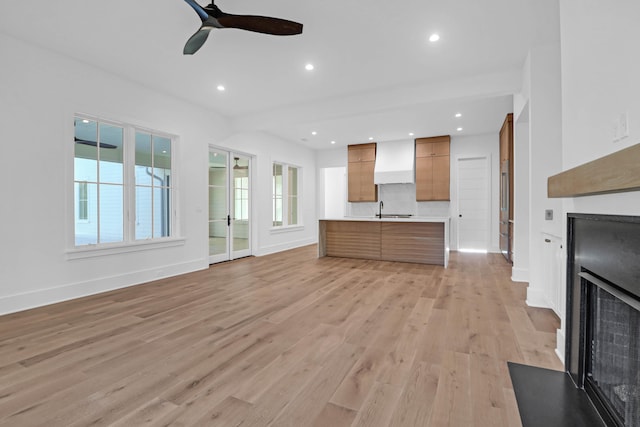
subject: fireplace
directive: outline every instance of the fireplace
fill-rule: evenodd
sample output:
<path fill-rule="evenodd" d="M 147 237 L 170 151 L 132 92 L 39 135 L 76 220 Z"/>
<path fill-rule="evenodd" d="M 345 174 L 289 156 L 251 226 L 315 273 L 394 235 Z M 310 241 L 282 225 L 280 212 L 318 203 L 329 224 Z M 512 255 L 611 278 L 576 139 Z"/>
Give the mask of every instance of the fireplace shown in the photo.
<path fill-rule="evenodd" d="M 568 214 L 567 318 L 566 369 L 576 386 L 584 391 L 606 425 L 611 426 L 640 427 L 640 217 L 598 215 Z"/>

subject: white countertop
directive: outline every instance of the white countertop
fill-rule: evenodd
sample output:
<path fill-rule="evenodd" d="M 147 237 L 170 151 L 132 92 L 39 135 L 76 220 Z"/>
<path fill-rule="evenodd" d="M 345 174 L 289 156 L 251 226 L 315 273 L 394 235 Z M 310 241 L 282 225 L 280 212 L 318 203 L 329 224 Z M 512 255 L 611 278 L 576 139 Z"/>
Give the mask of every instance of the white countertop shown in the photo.
<path fill-rule="evenodd" d="M 364 217 L 353 217 L 329 218 L 322 218 L 318 220 L 323 221 L 368 221 L 401 222 L 439 222 L 448 223 L 451 217 L 432 217 L 412 216 L 408 218 L 392 218 Z"/>

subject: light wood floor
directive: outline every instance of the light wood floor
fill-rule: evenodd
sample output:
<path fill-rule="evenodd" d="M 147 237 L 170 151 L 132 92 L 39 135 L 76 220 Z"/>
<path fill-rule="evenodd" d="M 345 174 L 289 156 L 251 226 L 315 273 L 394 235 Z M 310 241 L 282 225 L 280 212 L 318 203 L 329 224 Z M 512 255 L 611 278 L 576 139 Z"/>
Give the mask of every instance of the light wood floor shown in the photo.
<path fill-rule="evenodd" d="M 316 257 L 316 246 L 311 246 L 262 258 L 250 258 L 213 266 L 208 270 L 16 314 L 0 317 L 0 425 L 21 426 L 153 425 L 158 426 L 453 426 L 516 426 L 520 424 L 506 360 L 558 369 L 563 368 L 554 353 L 556 318 L 547 310 L 525 308 L 525 285 L 509 281 L 510 268 L 500 255 L 452 254 L 449 268 L 411 264 Z"/>

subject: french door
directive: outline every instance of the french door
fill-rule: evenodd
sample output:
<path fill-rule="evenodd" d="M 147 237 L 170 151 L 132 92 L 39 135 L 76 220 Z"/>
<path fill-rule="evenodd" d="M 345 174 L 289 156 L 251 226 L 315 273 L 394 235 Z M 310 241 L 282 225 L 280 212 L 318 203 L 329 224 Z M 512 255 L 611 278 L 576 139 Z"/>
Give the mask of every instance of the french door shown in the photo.
<path fill-rule="evenodd" d="M 222 150 L 211 148 L 209 154 L 209 213 L 208 217 L 209 241 L 209 263 L 215 263 L 235 259 L 251 255 L 250 197 L 251 191 L 251 158 L 247 156 Z"/>

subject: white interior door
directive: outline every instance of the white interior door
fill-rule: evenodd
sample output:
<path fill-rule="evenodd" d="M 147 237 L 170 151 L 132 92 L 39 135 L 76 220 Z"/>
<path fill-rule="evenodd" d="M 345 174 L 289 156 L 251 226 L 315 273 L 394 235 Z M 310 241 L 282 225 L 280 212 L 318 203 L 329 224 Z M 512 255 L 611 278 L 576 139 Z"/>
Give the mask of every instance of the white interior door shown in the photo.
<path fill-rule="evenodd" d="M 209 263 L 216 263 L 251 255 L 251 229 L 250 214 L 251 192 L 250 186 L 251 180 L 250 157 L 212 148 L 209 154 L 209 228 Z"/>
<path fill-rule="evenodd" d="M 477 157 L 473 158 L 458 158 L 457 162 L 458 180 L 458 251 L 466 251 L 487 252 L 489 247 L 490 213 L 490 201 L 489 161 L 487 157 Z"/>

